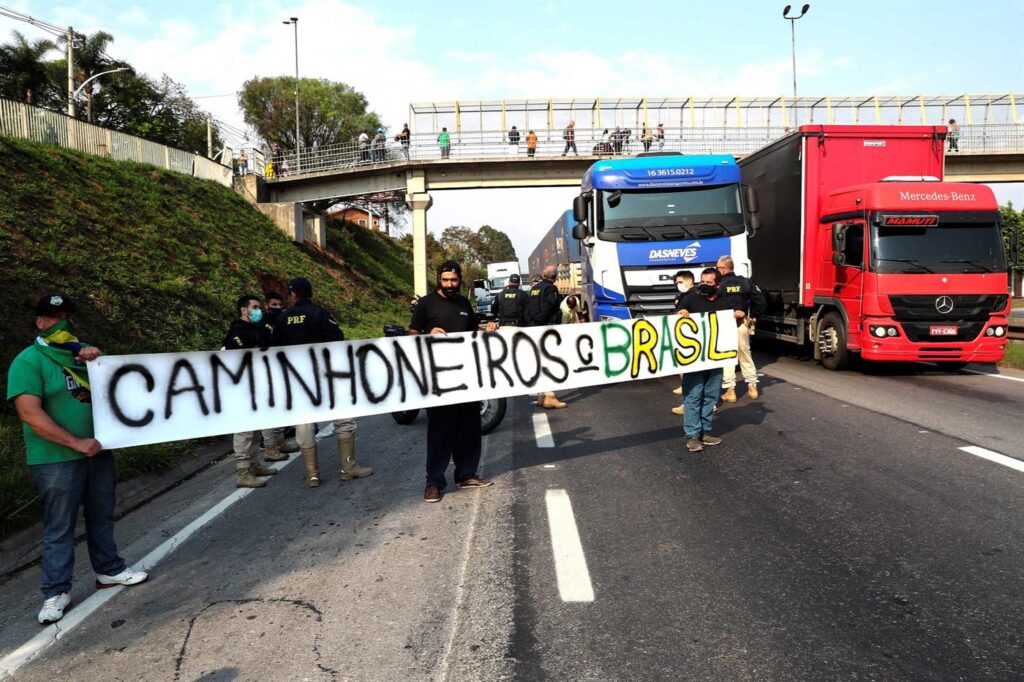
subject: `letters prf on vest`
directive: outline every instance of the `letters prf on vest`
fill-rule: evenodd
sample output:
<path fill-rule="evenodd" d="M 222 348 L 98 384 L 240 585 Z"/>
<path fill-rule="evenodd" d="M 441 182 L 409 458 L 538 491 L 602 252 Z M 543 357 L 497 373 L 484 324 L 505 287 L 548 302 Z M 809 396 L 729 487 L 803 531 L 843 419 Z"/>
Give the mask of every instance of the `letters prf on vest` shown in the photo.
<path fill-rule="evenodd" d="M 89 365 L 96 436 L 107 448 L 125 447 L 464 402 L 666 376 L 721 366 L 736 359 L 737 334 L 731 310 L 686 318 L 677 316 L 443 335 L 425 335 L 229 351 L 101 357 Z"/>

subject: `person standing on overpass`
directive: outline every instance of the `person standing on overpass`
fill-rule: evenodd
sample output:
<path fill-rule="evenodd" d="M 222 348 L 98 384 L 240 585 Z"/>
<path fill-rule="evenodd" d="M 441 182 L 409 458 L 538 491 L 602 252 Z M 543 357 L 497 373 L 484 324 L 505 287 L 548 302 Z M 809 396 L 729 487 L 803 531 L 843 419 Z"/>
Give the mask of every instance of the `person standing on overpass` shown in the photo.
<path fill-rule="evenodd" d="M 566 156 L 571 147 L 574 155 L 578 156 L 578 153 L 575 141 L 575 122 L 570 120 L 563 133 L 563 139 L 566 143 L 562 156 Z"/>
<path fill-rule="evenodd" d="M 291 280 L 288 284 L 289 307 L 279 317 L 275 325 L 272 337 L 272 346 L 282 346 L 339 341 L 344 341 L 344 334 L 332 314 L 325 308 L 312 301 L 313 287 L 307 279 L 300 277 Z M 374 469 L 361 466 L 354 457 L 356 422 L 353 418 L 340 418 L 333 421 L 341 462 L 341 480 L 345 481 L 372 475 Z M 314 423 L 296 426 L 296 436 L 307 471 L 307 487 L 317 487 L 320 483 Z"/>
<path fill-rule="evenodd" d="M 538 138 L 536 134 L 533 130 L 529 130 L 526 139 L 527 155 L 532 158 L 536 154 Z"/>
<path fill-rule="evenodd" d="M 517 274 L 513 274 L 509 277 L 507 285 L 497 296 L 495 313 L 500 327 L 518 327 L 525 326 L 525 315 L 529 297 L 520 287 L 522 278 Z"/>
<path fill-rule="evenodd" d="M 434 503 L 441 501 L 446 484 L 445 474 L 450 460 L 455 462 L 454 478 L 458 488 L 479 488 L 492 486 L 492 481 L 480 477 L 477 472 L 481 453 L 480 406 L 478 401 L 427 408 L 428 419 L 425 502 Z M 409 328 L 409 334 L 440 334 L 476 331 L 480 324 L 469 300 L 460 294 L 462 268 L 457 262 L 449 260 L 441 263 L 438 269 L 437 290 L 419 299 L 413 310 Z M 486 331 L 493 331 L 498 327 L 492 322 L 487 324 Z"/>
<path fill-rule="evenodd" d="M 441 154 L 441 159 L 448 159 L 449 157 L 451 145 L 450 135 L 448 132 L 446 127 L 443 127 L 441 132 L 438 136 L 437 140 Z"/>
<path fill-rule="evenodd" d="M 544 268 L 540 281 L 531 288 L 526 314 L 526 324 L 531 327 L 554 325 L 561 323 L 560 297 L 555 282 L 557 275 L 557 266 L 549 265 Z M 553 391 L 538 395 L 537 406 L 547 409 L 558 409 L 565 408 L 567 404 L 557 399 Z"/>
<path fill-rule="evenodd" d="M 747 388 L 748 398 L 753 399 L 759 398 L 757 369 L 753 360 L 750 347 L 750 340 L 757 315 L 761 314 L 766 306 L 764 295 L 761 291 L 750 279 L 737 275 L 734 271 L 734 260 L 729 256 L 722 256 L 717 260 L 716 269 L 721 275 L 722 294 L 737 300 L 738 308 L 744 312 L 744 317 L 737 319 L 738 347 L 738 360 Z M 723 370 L 722 401 L 731 403 L 736 401 L 736 367 L 734 363 Z"/>

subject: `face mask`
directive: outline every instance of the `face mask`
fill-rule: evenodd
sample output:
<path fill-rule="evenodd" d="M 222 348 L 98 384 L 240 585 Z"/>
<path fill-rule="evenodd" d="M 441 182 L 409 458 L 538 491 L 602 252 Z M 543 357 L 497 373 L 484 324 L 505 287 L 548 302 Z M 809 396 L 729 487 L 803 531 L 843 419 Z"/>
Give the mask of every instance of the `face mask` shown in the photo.
<path fill-rule="evenodd" d="M 697 290 L 700 295 L 707 297 L 714 295 L 717 291 L 718 287 L 712 284 L 702 283 L 696 286 Z"/>
<path fill-rule="evenodd" d="M 677 290 L 681 293 L 685 293 L 691 289 L 691 285 L 684 283 L 677 283 Z"/>
<path fill-rule="evenodd" d="M 258 308 L 249 311 L 249 321 L 253 323 L 259 323 L 263 318 L 263 311 Z"/>

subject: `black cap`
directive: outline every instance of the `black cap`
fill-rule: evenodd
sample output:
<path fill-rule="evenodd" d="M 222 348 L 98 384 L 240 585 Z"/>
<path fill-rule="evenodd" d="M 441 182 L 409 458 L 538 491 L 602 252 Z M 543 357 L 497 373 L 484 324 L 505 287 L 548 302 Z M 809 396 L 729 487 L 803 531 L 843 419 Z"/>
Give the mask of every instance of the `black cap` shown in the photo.
<path fill-rule="evenodd" d="M 35 311 L 37 316 L 46 316 L 51 315 L 56 312 L 61 312 L 74 313 L 77 306 L 71 299 L 64 295 L 60 294 L 50 294 L 42 297 L 36 304 Z"/>
<path fill-rule="evenodd" d="M 288 281 L 288 287 L 289 291 L 294 293 L 300 298 L 307 299 L 312 297 L 313 290 L 311 284 L 308 279 L 302 277 L 298 277 Z"/>
<path fill-rule="evenodd" d="M 462 270 L 460 265 L 457 261 L 451 260 L 445 260 L 438 266 L 437 271 L 438 278 L 440 278 L 441 274 L 447 272 L 455 272 L 461 280 L 462 274 Z"/>
<path fill-rule="evenodd" d="M 521 279 L 520 275 L 516 274 L 512 274 L 509 278 L 509 283 L 515 284 L 519 284 L 521 283 Z"/>

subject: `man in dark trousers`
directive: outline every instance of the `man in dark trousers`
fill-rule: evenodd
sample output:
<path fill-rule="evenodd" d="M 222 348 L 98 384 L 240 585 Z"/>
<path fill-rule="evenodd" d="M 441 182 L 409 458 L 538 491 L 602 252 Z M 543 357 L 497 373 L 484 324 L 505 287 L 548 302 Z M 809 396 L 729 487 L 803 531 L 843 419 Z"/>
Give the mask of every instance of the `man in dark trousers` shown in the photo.
<path fill-rule="evenodd" d="M 492 481 L 480 478 L 477 473 L 481 451 L 480 410 L 479 401 L 427 408 L 428 420 L 425 503 L 440 502 L 447 484 L 445 474 L 450 460 L 455 462 L 454 476 L 457 488 L 478 488 L 492 486 Z M 413 311 L 409 329 L 410 334 L 441 334 L 477 331 L 479 323 L 470 303 L 460 292 L 462 274 L 460 265 L 454 261 L 444 261 L 438 268 L 438 285 L 435 291 L 419 299 Z M 491 321 L 485 331 L 495 331 L 496 325 Z"/>
<path fill-rule="evenodd" d="M 731 256 L 722 256 L 717 261 L 716 268 L 721 276 L 722 293 L 737 300 L 739 304 L 739 308 L 745 312 L 745 317 L 737 320 L 738 344 L 738 360 L 747 388 L 748 398 L 753 399 L 759 398 L 757 370 L 751 353 L 750 342 L 754 321 L 764 311 L 766 304 L 763 292 L 749 279 L 734 273 L 734 262 Z M 723 369 L 722 400 L 729 403 L 736 402 L 736 366 L 732 365 Z"/>
<path fill-rule="evenodd" d="M 520 275 L 514 274 L 509 277 L 507 286 L 497 295 L 494 308 L 498 323 L 501 327 L 518 327 L 525 326 L 525 315 L 529 296 L 520 288 L 521 282 Z"/>
<path fill-rule="evenodd" d="M 12 402 L 23 425 L 26 458 L 43 512 L 41 581 L 44 603 L 37 617 L 40 625 L 59 621 L 68 607 L 74 571 L 75 529 L 80 507 L 84 511 L 86 544 L 98 588 L 133 585 L 146 581 L 147 572 L 131 570 L 120 555 L 114 538 L 115 486 L 115 466 L 113 453 L 104 449 L 94 435 L 91 394 L 87 364 L 103 355 L 99 349 L 79 340 L 70 319 L 77 306 L 63 294 L 51 294 L 40 299 L 36 306 L 34 324 L 38 334 L 32 344 L 15 357 L 8 370 L 7 399 Z"/>
<path fill-rule="evenodd" d="M 237 318 L 233 320 L 222 342 L 222 350 L 230 350 L 264 348 L 269 345 L 270 337 L 269 329 L 265 325 L 265 321 L 259 299 L 254 296 L 247 294 L 238 298 L 236 305 Z M 233 434 L 233 453 L 236 466 L 236 488 L 258 488 L 266 485 L 265 477 L 277 474 L 277 470 L 266 466 L 260 461 L 258 452 L 259 432 L 251 431 Z M 268 446 L 265 455 L 271 461 L 287 460 L 287 455 L 280 455 L 279 447 L 275 454 Z M 263 431 L 264 441 L 269 442 L 273 435 L 270 429 Z"/>
<path fill-rule="evenodd" d="M 692 452 L 700 452 L 706 447 L 721 444 L 722 439 L 711 435 L 713 411 L 721 395 L 722 368 L 716 368 L 683 373 L 684 414 L 684 431 L 687 449 Z M 675 307 L 678 315 L 685 317 L 698 313 L 713 313 L 717 311 L 733 310 L 735 319 L 740 320 L 744 315 L 743 311 L 736 309 L 738 304 L 732 297 L 722 295 L 720 288 L 720 275 L 717 269 L 709 267 L 702 271 L 700 284 L 685 293 L 680 293 L 675 300 Z"/>
<path fill-rule="evenodd" d="M 560 297 L 557 288 L 554 283 L 557 276 L 557 267 L 553 265 L 547 265 L 542 273 L 541 280 L 532 287 L 530 292 L 526 316 L 527 327 L 555 325 L 561 323 Z M 567 404 L 557 399 L 553 391 L 538 395 L 537 406 L 547 409 L 558 409 L 565 408 Z"/>
<path fill-rule="evenodd" d="M 288 282 L 288 298 L 289 306 L 279 317 L 275 325 L 272 337 L 272 346 L 282 346 L 339 341 L 344 341 L 344 335 L 337 322 L 328 310 L 312 301 L 313 290 L 311 283 L 307 279 L 299 277 Z M 340 418 L 333 421 L 341 460 L 341 481 L 370 476 L 374 469 L 361 466 L 354 457 L 356 421 L 351 418 Z M 296 425 L 296 435 L 307 471 L 307 487 L 317 487 L 321 483 L 318 469 L 315 424 Z"/>

